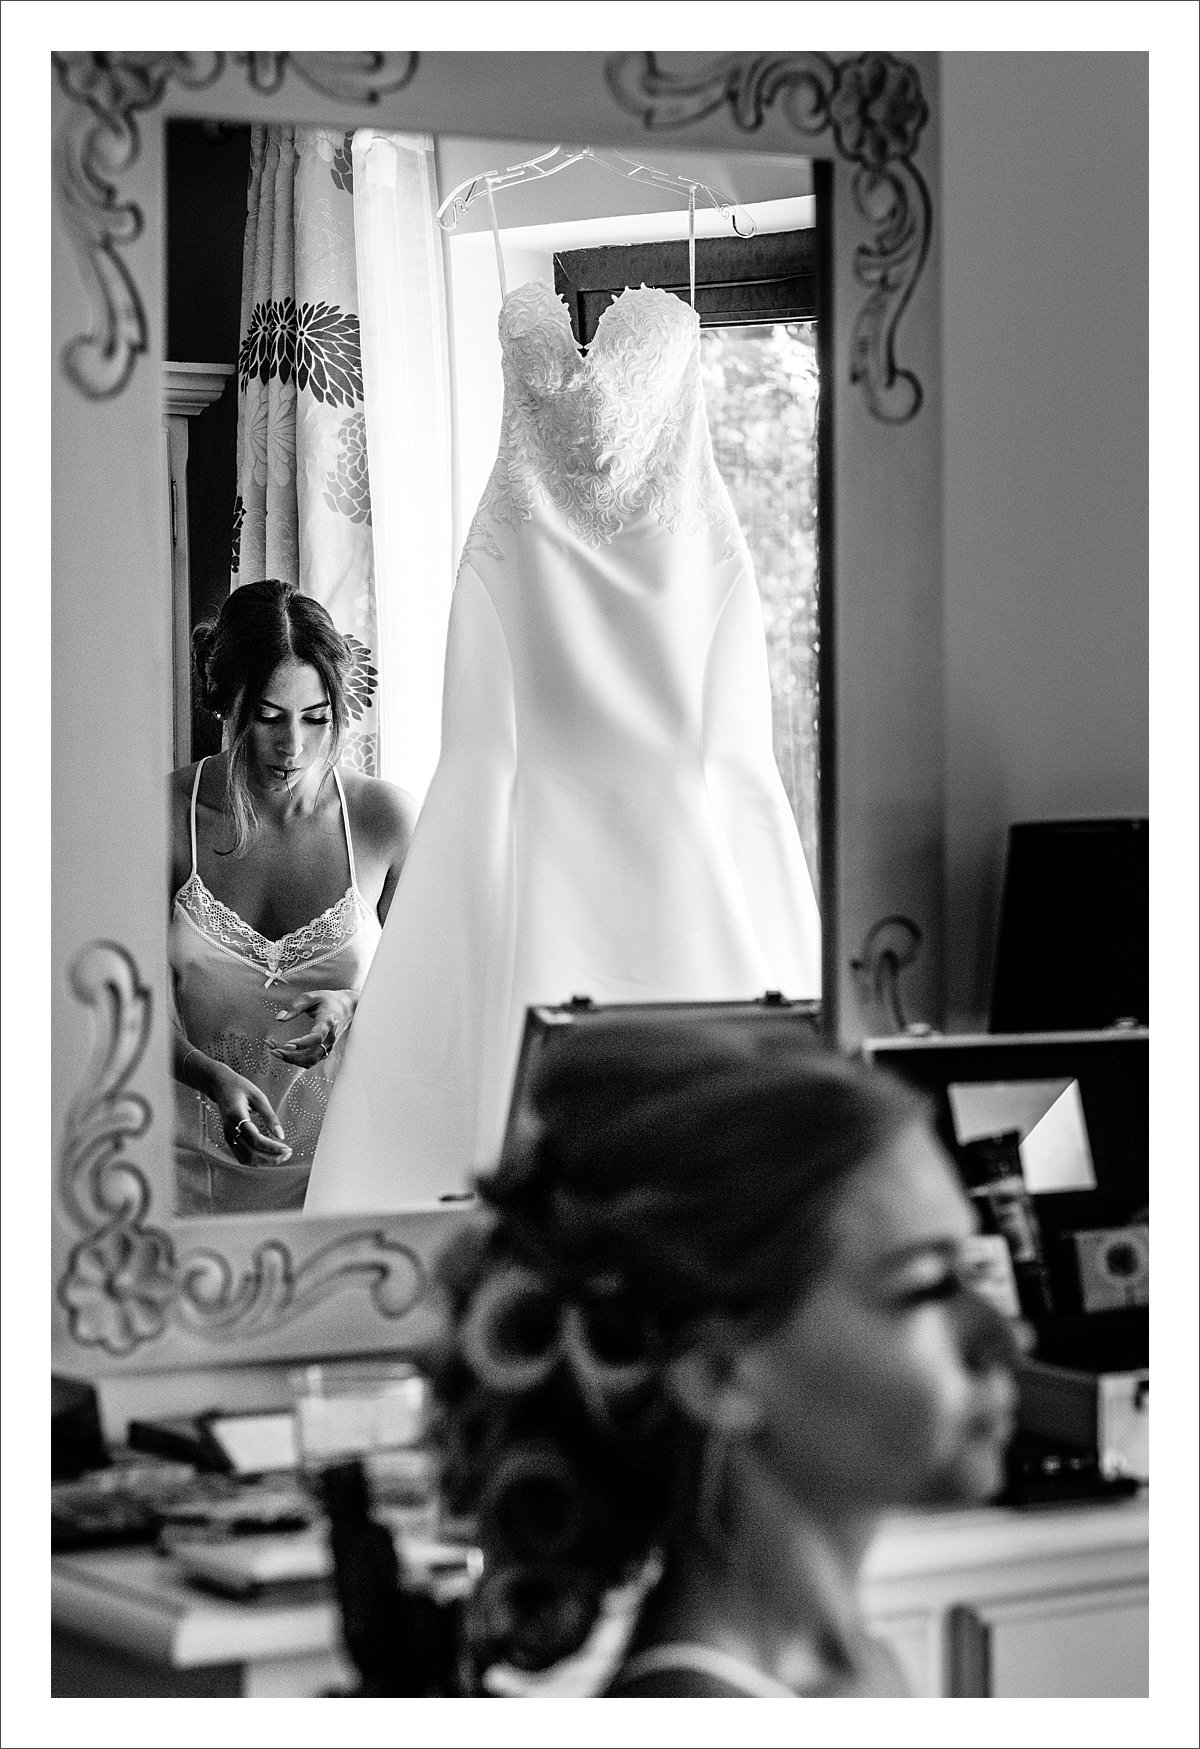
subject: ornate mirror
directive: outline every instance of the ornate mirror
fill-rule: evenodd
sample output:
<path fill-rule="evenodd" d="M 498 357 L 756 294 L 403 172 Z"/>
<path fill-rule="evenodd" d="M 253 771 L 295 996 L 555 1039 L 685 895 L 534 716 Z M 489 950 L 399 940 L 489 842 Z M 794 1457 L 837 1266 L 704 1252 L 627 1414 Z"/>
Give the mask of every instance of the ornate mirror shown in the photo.
<path fill-rule="evenodd" d="M 76 1374 L 218 1366 L 321 1352 L 418 1346 L 428 1329 L 423 1297 L 430 1256 L 462 1213 L 452 1206 L 286 1221 L 262 1215 L 178 1223 L 171 1212 L 165 901 L 168 834 L 164 773 L 182 760 L 190 710 L 174 679 L 185 663 L 173 597 L 169 477 L 188 410 L 221 393 L 222 382 L 168 357 L 165 317 L 166 141 L 172 124 L 294 123 L 346 132 L 362 127 L 497 143 L 524 140 L 535 113 L 539 136 L 717 163 L 799 161 L 823 228 L 820 539 L 822 601 L 820 886 L 826 1015 L 832 1032 L 847 1043 L 878 1027 L 859 951 L 874 926 L 900 917 L 924 933 L 910 988 L 921 1013 L 936 1014 L 940 975 L 942 763 L 940 695 L 941 481 L 935 57 L 851 56 L 210 52 L 187 54 L 65 54 L 54 56 L 53 393 L 53 1118 L 55 1150 L 55 1364 Z"/>

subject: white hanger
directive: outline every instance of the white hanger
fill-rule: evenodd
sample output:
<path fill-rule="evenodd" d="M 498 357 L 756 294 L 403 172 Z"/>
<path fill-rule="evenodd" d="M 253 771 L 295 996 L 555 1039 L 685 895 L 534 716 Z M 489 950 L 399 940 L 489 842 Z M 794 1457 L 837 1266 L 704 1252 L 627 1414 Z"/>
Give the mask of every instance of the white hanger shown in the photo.
<path fill-rule="evenodd" d="M 448 195 L 437 211 L 438 222 L 445 231 L 452 231 L 474 201 L 504 187 L 548 177 L 583 161 L 597 164 L 623 177 L 688 195 L 690 205 L 700 195 L 728 221 L 736 235 L 747 238 L 754 235 L 756 227 L 748 212 L 697 179 L 660 170 L 611 149 L 588 146 L 566 147 L 558 144 L 545 153 L 499 171 L 483 172 L 462 182 Z"/>

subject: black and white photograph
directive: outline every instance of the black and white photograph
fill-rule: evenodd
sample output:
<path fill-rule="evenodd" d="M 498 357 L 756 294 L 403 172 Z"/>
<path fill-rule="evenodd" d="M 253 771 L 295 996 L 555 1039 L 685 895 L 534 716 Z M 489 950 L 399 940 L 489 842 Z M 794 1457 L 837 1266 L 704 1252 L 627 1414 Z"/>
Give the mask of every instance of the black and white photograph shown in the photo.
<path fill-rule="evenodd" d="M 548 4 L 38 6 L 5 4 L 5 120 L 5 1317 L 23 1382 L 5 1392 L 5 1520 L 23 1539 L 5 1565 L 6 1743 L 929 1743 L 1194 1744 L 1196 1651 L 1196 6 L 614 4 L 570 23 Z M 48 1384 L 51 1551 L 40 1543 Z M 1150 1436 L 1150 1347 L 1167 1382 Z"/>

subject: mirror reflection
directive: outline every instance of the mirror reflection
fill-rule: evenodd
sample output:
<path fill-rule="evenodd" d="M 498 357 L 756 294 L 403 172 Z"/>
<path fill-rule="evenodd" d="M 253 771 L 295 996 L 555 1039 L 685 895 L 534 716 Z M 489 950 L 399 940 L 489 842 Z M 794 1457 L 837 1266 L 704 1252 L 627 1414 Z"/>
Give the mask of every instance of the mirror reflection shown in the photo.
<path fill-rule="evenodd" d="M 385 1210 L 460 1196 L 498 1153 L 526 1007 L 585 996 L 598 1003 L 820 996 L 815 233 L 809 166 L 799 160 L 665 153 L 648 181 L 589 155 L 554 176 L 487 177 L 553 152 L 555 146 L 356 131 L 175 122 L 168 129 L 167 417 L 172 478 L 176 675 L 170 940 L 177 1096 L 176 1212 Z M 438 209 L 465 183 L 479 195 L 439 224 Z"/>

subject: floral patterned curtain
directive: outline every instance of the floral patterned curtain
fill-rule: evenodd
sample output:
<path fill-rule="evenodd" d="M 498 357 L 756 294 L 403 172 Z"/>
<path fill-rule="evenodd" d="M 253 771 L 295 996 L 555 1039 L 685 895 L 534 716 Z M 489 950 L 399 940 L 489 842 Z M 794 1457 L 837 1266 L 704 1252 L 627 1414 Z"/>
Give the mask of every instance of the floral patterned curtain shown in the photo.
<path fill-rule="evenodd" d="M 238 492 L 234 516 L 232 587 L 270 576 L 295 582 L 325 606 L 357 658 L 351 688 L 352 723 L 342 758 L 370 775 L 378 772 L 377 671 L 378 629 L 363 389 L 354 221 L 352 135 L 329 129 L 256 125 L 252 130 L 250 183 L 243 260 L 237 451 Z"/>

